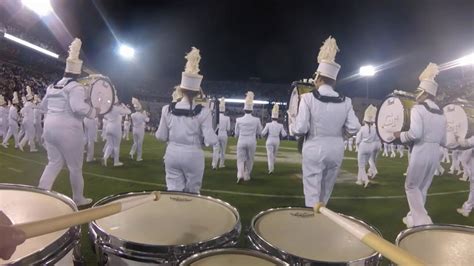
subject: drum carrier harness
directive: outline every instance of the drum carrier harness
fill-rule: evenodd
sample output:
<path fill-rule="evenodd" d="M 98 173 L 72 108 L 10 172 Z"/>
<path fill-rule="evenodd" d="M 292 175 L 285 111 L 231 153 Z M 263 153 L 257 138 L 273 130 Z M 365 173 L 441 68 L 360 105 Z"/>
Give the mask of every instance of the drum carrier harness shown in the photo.
<path fill-rule="evenodd" d="M 338 96 L 325 96 L 321 95 L 317 89 L 316 89 L 312 91 L 313 96 L 318 100 L 325 103 L 341 103 L 345 101 L 345 96 L 340 93 L 338 93 Z"/>
<path fill-rule="evenodd" d="M 171 103 L 169 106 L 169 111 L 174 115 L 178 116 L 193 117 L 199 115 L 203 108 L 204 107 L 200 104 L 196 105 L 194 109 L 176 109 L 176 103 Z"/>
<path fill-rule="evenodd" d="M 431 113 L 439 115 L 443 115 L 444 113 L 442 109 L 438 109 L 432 108 L 425 102 L 421 102 L 423 103 L 418 103 L 423 106 L 424 106 L 427 111 Z"/>

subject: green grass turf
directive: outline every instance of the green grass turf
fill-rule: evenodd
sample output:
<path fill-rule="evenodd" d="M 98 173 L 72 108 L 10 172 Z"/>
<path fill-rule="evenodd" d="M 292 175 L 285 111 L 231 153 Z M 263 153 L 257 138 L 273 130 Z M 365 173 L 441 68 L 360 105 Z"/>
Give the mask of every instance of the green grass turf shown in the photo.
<path fill-rule="evenodd" d="M 405 228 L 401 220 L 409 209 L 405 198 L 363 199 L 368 196 L 385 196 L 404 195 L 404 173 L 407 166 L 407 159 L 388 159 L 380 157 L 377 164 L 379 173 L 373 185 L 366 189 L 354 184 L 355 179 L 345 183 L 337 183 L 332 196 L 363 197 L 359 199 L 331 199 L 328 207 L 336 211 L 356 217 L 378 228 L 385 238 L 393 242 L 399 232 Z M 104 167 L 97 163 L 84 163 L 85 194 L 95 201 L 107 196 L 123 192 L 160 189 L 164 189 L 165 180 L 164 175 L 163 157 L 165 145 L 156 141 L 153 137 L 147 134 L 144 146 L 143 162 L 132 161 L 127 157 L 132 141 L 123 141 L 121 148 L 121 160 L 125 165 L 119 168 Z M 294 175 L 301 173 L 301 166 L 297 164 L 277 164 L 274 175 L 268 175 L 266 162 L 256 162 L 251 181 L 242 185 L 236 184 L 236 161 L 226 160 L 226 168 L 215 171 L 210 169 L 210 158 L 207 158 L 203 184 L 203 189 L 243 192 L 277 195 L 303 195 L 302 181 Z M 23 153 L 10 147 L 9 149 L 0 148 L 0 182 L 36 185 L 47 161 L 45 152 L 35 153 Z M 304 198 L 281 198 L 246 196 L 204 191 L 201 194 L 218 198 L 228 202 L 239 210 L 243 228 L 240 246 L 246 246 L 244 235 L 252 218 L 259 212 L 273 207 L 292 206 L 304 206 Z M 454 194 L 428 197 L 427 208 L 435 223 L 474 225 L 474 214 L 469 219 L 457 214 L 455 210 L 467 199 L 468 192 Z M 454 176 L 446 174 L 442 177 L 435 177 L 429 193 L 469 190 L 468 183 L 459 181 Z M 86 259 L 88 265 L 95 263 L 95 256 L 92 251 L 87 235 L 87 226 L 82 226 L 82 252 Z M 64 169 L 54 184 L 54 190 L 66 195 L 71 196 L 68 174 Z M 357 172 L 357 161 L 353 159 L 346 159 L 342 168 L 355 176 Z M 100 158 L 103 142 L 96 144 L 96 158 Z M 283 141 L 281 147 L 297 147 L 295 142 Z M 133 181 L 138 183 L 110 179 L 111 176 Z M 356 158 L 356 152 L 346 152 L 345 156 Z M 229 145 L 235 145 L 236 140 L 229 137 Z M 264 147 L 258 147 L 257 152 L 265 152 Z M 279 150 L 297 154 L 295 150 Z M 258 145 L 264 146 L 264 140 L 259 140 Z"/>

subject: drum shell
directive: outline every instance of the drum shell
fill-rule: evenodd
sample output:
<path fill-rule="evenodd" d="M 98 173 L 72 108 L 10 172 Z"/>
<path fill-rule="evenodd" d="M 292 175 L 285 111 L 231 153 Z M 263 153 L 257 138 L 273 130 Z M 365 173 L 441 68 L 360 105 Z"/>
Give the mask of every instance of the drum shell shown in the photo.
<path fill-rule="evenodd" d="M 285 262 L 277 258 L 270 256 L 270 255 L 253 250 L 242 249 L 234 248 L 229 248 L 225 249 L 221 249 L 211 250 L 205 251 L 201 253 L 195 254 L 186 259 L 179 264 L 181 266 L 189 266 L 193 263 L 200 260 L 200 259 L 208 257 L 214 255 L 218 255 L 227 253 L 232 254 L 238 254 L 253 255 L 258 257 L 262 257 L 272 262 L 276 265 L 283 266 L 285 266 L 290 265 Z"/>
<path fill-rule="evenodd" d="M 227 203 L 223 201 L 210 197 L 180 192 L 161 192 L 162 196 L 167 194 L 179 196 L 180 195 L 190 196 L 198 198 L 210 199 L 223 205 L 232 210 L 236 216 L 236 224 L 232 231 L 208 241 L 199 242 L 187 245 L 152 245 L 124 240 L 108 234 L 94 221 L 89 224 L 89 237 L 91 242 L 95 249 L 100 265 L 105 265 L 111 256 L 147 264 L 153 263 L 158 264 L 163 264 L 168 263 L 175 264 L 195 253 L 219 247 L 231 247 L 236 245 L 241 229 L 240 218 L 236 209 Z M 93 205 L 99 206 L 113 201 L 131 196 L 146 195 L 151 191 L 144 191 L 142 192 L 132 192 L 109 196 L 100 200 Z"/>
<path fill-rule="evenodd" d="M 268 213 L 273 211 L 294 209 L 295 211 L 303 209 L 312 210 L 311 208 L 295 207 L 288 207 L 284 208 L 276 208 L 263 211 L 256 215 L 252 220 L 248 236 L 247 237 L 252 247 L 257 250 L 279 258 L 292 265 L 332 265 L 330 266 L 339 265 L 379 265 L 382 256 L 378 253 L 375 253 L 369 257 L 353 261 L 341 262 L 335 262 L 319 261 L 301 257 L 291 254 L 291 253 L 280 250 L 260 236 L 256 230 L 255 225 L 259 218 Z M 379 231 L 375 228 L 353 217 L 340 214 L 348 219 L 363 225 L 371 229 L 380 235 Z"/>
<path fill-rule="evenodd" d="M 474 107 L 472 104 L 456 103 L 452 103 L 454 104 L 449 104 L 443 107 L 444 114 L 447 120 L 447 142 L 446 147 L 452 149 L 458 148 L 458 144 L 455 138 L 465 138 L 467 139 L 474 136 Z M 466 126 L 466 131 L 459 132 L 458 130 L 453 130 L 452 126 L 454 123 L 454 128 Z M 464 114 L 458 112 L 454 113 L 450 113 L 456 110 L 463 112 Z M 465 116 L 466 120 L 461 119 Z M 460 123 L 462 121 L 465 123 Z M 455 119 L 455 121 L 452 120 Z"/>
<path fill-rule="evenodd" d="M 86 96 L 89 101 L 90 99 L 90 103 L 92 107 L 96 108 L 100 108 L 100 106 L 94 106 L 92 99 L 92 93 L 93 93 L 92 89 L 95 83 L 100 82 L 98 81 L 103 81 L 109 84 L 111 89 L 111 97 L 110 101 L 109 106 L 106 110 L 101 110 L 100 114 L 97 115 L 104 115 L 111 111 L 112 108 L 115 102 L 116 95 L 116 91 L 114 86 L 109 78 L 105 76 L 99 75 L 95 75 L 97 76 L 88 76 L 84 78 L 79 79 L 78 82 L 84 86 L 86 91 Z"/>
<path fill-rule="evenodd" d="M 288 127 L 290 136 L 293 136 L 292 130 L 295 118 L 296 118 L 301 98 L 301 95 L 308 93 L 311 93 L 315 88 L 314 84 L 310 83 L 298 82 L 293 82 L 292 84 L 292 88 L 290 96 L 290 99 L 288 103 Z M 294 97 L 299 97 L 296 99 L 292 98 Z"/>
<path fill-rule="evenodd" d="M 384 138 L 381 133 L 382 127 L 379 122 L 380 114 L 383 108 L 384 103 L 391 98 L 396 98 L 401 101 L 404 108 L 403 113 L 404 122 L 402 127 L 400 131 L 408 131 L 410 126 L 410 121 L 411 109 L 416 103 L 415 99 L 411 96 L 405 95 L 392 94 L 385 98 L 377 109 L 376 120 L 376 124 L 377 134 L 381 141 L 385 143 L 394 144 L 402 144 L 399 139 L 394 139 L 390 141 Z"/>
<path fill-rule="evenodd" d="M 54 242 L 40 250 L 10 264 L 13 265 L 51 265 L 56 264 L 62 260 L 68 253 L 73 252 L 74 260 L 81 260 L 79 245 L 81 233 L 80 226 L 71 227 L 71 228 L 58 239 Z M 64 202 L 76 212 L 77 208 L 74 202 L 69 198 L 59 193 L 41 189 L 32 186 L 15 184 L 0 184 L 0 190 L 13 190 L 26 191 L 44 194 L 55 198 Z"/>

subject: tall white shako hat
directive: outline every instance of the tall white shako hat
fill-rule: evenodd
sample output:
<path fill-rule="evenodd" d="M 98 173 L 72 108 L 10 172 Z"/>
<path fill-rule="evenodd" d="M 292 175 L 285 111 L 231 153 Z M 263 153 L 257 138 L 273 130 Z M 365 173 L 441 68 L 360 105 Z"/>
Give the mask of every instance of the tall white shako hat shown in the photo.
<path fill-rule="evenodd" d="M 252 91 L 248 91 L 246 95 L 244 107 L 244 110 L 253 111 L 254 99 L 254 93 Z"/>
<path fill-rule="evenodd" d="M 225 98 L 223 97 L 222 96 L 219 100 L 219 112 L 224 113 L 225 111 Z"/>
<path fill-rule="evenodd" d="M 81 40 L 77 38 L 75 38 L 69 47 L 69 55 L 67 59 L 66 60 L 66 65 L 65 72 L 68 73 L 77 74 L 81 74 L 82 70 L 83 61 L 79 59 L 79 56 L 82 44 Z"/>
<path fill-rule="evenodd" d="M 366 108 L 364 115 L 364 120 L 365 122 L 374 123 L 375 121 L 377 110 L 377 108 L 371 104 Z"/>
<path fill-rule="evenodd" d="M 0 106 L 2 106 L 6 104 L 6 102 L 3 95 L 0 95 Z"/>
<path fill-rule="evenodd" d="M 428 65 L 419 77 L 420 83 L 418 87 L 418 89 L 428 93 L 436 97 L 438 86 L 437 82 L 433 79 L 439 74 L 439 69 L 437 64 L 431 63 L 428 64 Z"/>
<path fill-rule="evenodd" d="M 276 103 L 273 105 L 271 118 L 274 119 L 278 119 L 279 117 L 279 105 Z"/>
<path fill-rule="evenodd" d="M 173 93 L 172 94 L 172 103 L 175 103 L 181 100 L 183 96 L 182 92 L 179 86 L 176 86 L 174 89 Z"/>
<path fill-rule="evenodd" d="M 203 78 L 203 76 L 199 74 L 200 69 L 199 68 L 199 63 L 201 59 L 200 52 L 198 48 L 192 47 L 191 51 L 184 57 L 188 60 L 187 61 L 184 72 L 182 72 L 182 77 L 181 81 L 180 88 L 193 91 L 200 91 L 201 86 L 201 82 Z"/>
<path fill-rule="evenodd" d="M 134 108 L 136 111 L 140 111 L 142 110 L 142 106 L 138 99 L 133 97 L 132 98 L 132 104 Z"/>
<path fill-rule="evenodd" d="M 12 105 L 13 104 L 19 104 L 19 101 L 18 94 L 15 90 L 13 93 Z"/>
<path fill-rule="evenodd" d="M 26 92 L 27 90 L 26 96 L 26 100 L 30 101 L 31 100 L 34 98 L 34 93 L 33 95 L 32 90 L 30 86 L 26 86 Z"/>
<path fill-rule="evenodd" d="M 37 104 L 41 102 L 41 99 L 38 94 L 35 94 L 33 100 L 34 103 Z"/>
<path fill-rule="evenodd" d="M 335 56 L 339 50 L 335 39 L 330 36 L 329 38 L 325 40 L 325 41 L 321 47 L 318 55 L 317 60 L 319 64 L 317 69 L 315 73 L 317 78 L 318 74 L 319 75 L 327 77 L 336 80 L 339 71 L 341 66 L 335 62 Z"/>
<path fill-rule="evenodd" d="M 24 96 L 23 97 L 22 95 L 21 100 L 24 105 L 27 101 L 27 98 Z"/>

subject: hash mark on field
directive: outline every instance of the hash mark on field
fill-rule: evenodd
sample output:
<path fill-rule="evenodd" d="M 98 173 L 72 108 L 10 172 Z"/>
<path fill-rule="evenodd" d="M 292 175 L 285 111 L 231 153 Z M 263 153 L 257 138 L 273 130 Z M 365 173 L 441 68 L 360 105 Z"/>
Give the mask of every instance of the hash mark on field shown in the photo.
<path fill-rule="evenodd" d="M 6 169 L 8 169 L 14 172 L 21 173 L 24 171 L 14 168 L 9 167 Z"/>
<path fill-rule="evenodd" d="M 269 198 L 294 198 L 303 199 L 305 196 L 293 195 L 278 195 L 268 194 L 254 193 L 231 191 L 208 189 L 201 189 L 201 191 L 205 192 L 225 194 L 233 195 L 248 196 L 260 197 Z M 122 182 L 129 183 L 147 185 L 161 187 L 166 187 L 166 184 L 154 183 L 150 182 L 133 180 L 117 177 L 88 172 L 83 171 L 83 174 L 89 175 Z M 373 199 L 377 200 L 382 199 L 402 199 L 407 197 L 404 195 L 395 195 L 391 196 L 334 196 L 330 199 L 337 200 L 358 200 Z M 22 157 L 9 154 L 8 153 L 0 152 L 0 154 L 13 158 L 34 163 L 40 165 L 45 165 L 47 164 L 38 161 Z M 460 190 L 458 191 L 452 191 L 444 192 L 430 193 L 426 196 L 440 196 L 457 194 L 466 193 L 470 190 Z"/>

